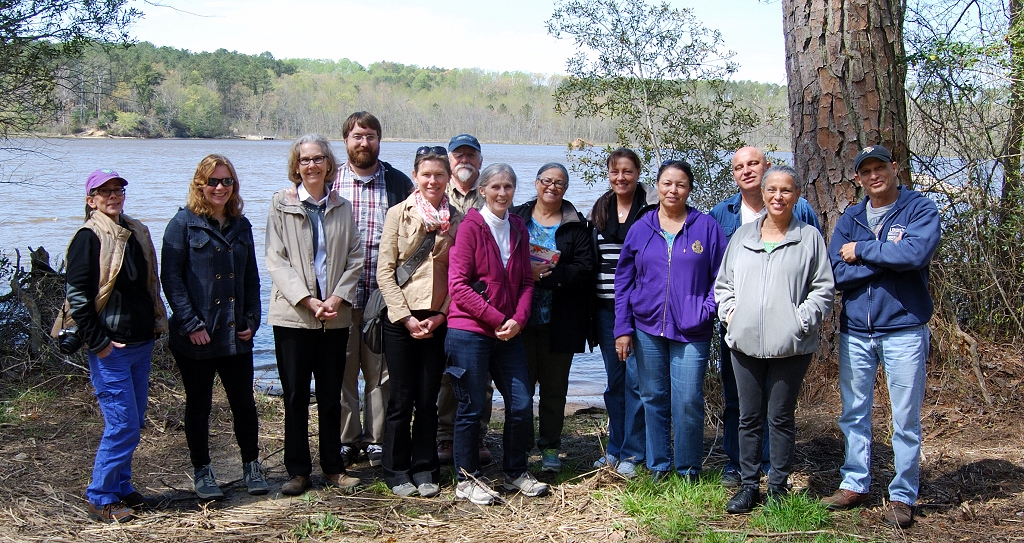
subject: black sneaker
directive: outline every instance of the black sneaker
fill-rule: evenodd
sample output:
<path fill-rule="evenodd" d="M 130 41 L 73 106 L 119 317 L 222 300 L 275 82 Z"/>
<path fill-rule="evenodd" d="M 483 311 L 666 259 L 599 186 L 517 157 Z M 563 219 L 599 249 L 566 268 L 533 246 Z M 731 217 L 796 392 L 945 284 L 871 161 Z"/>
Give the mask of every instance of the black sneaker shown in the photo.
<path fill-rule="evenodd" d="M 136 491 L 133 492 L 120 498 L 122 503 L 126 505 L 130 508 L 136 511 L 142 511 L 154 509 L 158 506 L 160 500 L 152 498 L 148 498 Z"/>
<path fill-rule="evenodd" d="M 735 470 L 727 470 L 722 473 L 720 481 L 721 485 L 726 488 L 739 488 L 741 485 L 741 476 L 739 472 Z"/>
<path fill-rule="evenodd" d="M 354 465 L 358 462 L 361 450 L 357 447 L 349 444 L 343 444 L 340 451 L 343 462 L 346 467 Z"/>
<path fill-rule="evenodd" d="M 789 494 L 789 488 L 785 485 L 768 485 L 766 496 L 766 502 L 770 502 L 774 501 L 779 502 L 785 499 Z"/>
<path fill-rule="evenodd" d="M 729 501 L 726 507 L 726 511 L 731 514 L 744 514 L 749 513 L 762 501 L 758 487 L 754 486 L 743 486 Z"/>

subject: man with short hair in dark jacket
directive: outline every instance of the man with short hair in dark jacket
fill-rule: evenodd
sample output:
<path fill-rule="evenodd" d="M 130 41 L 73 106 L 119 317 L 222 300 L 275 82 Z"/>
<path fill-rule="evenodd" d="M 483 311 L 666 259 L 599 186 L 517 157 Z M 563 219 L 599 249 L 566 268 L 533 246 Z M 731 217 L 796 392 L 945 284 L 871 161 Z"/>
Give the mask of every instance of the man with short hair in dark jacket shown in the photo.
<path fill-rule="evenodd" d="M 929 265 L 940 240 L 940 220 L 936 204 L 920 193 L 901 186 L 896 175 L 898 167 L 887 148 L 877 145 L 863 148 L 854 159 L 855 178 L 868 197 L 861 203 L 847 208 L 839 219 L 828 247 L 838 290 L 843 291 L 843 306 L 840 318 L 839 379 L 843 411 L 838 423 L 846 438 L 846 459 L 841 471 L 843 479 L 837 492 L 821 501 L 828 509 L 848 509 L 868 500 L 871 480 L 870 468 L 871 424 L 874 385 L 879 364 L 885 368 L 892 412 L 894 471 L 882 520 L 905 529 L 913 523 L 912 508 L 919 494 L 921 430 L 920 414 L 926 385 L 925 365 L 930 339 L 928 324 L 934 308 L 928 291 Z"/>
<path fill-rule="evenodd" d="M 382 354 L 374 353 L 362 342 L 361 326 L 364 319 L 363 310 L 372 291 L 377 288 L 376 275 L 379 246 L 387 210 L 403 201 L 412 193 L 413 185 L 409 177 L 389 164 L 378 159 L 382 134 L 381 122 L 369 112 L 361 111 L 349 116 L 343 125 L 343 133 L 348 161 L 338 166 L 339 174 L 332 188 L 341 196 L 351 202 L 363 245 L 365 258 L 363 272 L 358 285 L 352 313 L 352 324 L 347 348 L 345 372 L 342 389 L 342 456 L 349 465 L 358 457 L 360 447 L 364 447 L 371 466 L 381 466 L 384 438 L 384 425 L 390 387 L 386 363 Z M 364 383 L 363 408 L 364 417 L 361 426 L 358 389 L 358 375 L 362 370 Z"/>

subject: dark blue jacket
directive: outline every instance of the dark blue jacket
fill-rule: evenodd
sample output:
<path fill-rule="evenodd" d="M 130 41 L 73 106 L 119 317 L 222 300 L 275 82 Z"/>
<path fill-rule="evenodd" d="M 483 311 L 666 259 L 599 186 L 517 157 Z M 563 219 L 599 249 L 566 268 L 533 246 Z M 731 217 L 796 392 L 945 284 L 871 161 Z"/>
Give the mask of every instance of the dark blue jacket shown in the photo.
<path fill-rule="evenodd" d="M 868 199 L 847 209 L 839 218 L 829 245 L 829 253 L 835 277 L 836 289 L 843 291 L 843 306 L 840 319 L 841 331 L 866 335 L 891 332 L 926 324 L 932 316 L 933 304 L 928 288 L 930 262 L 940 240 L 940 220 L 935 203 L 918 192 L 901 187 L 899 196 L 893 208 L 885 217 L 877 238 L 867 225 L 866 206 Z M 840 247 L 849 242 L 856 242 L 857 263 L 848 264 L 840 256 Z"/>
<path fill-rule="evenodd" d="M 164 233 L 161 258 L 161 280 L 167 301 L 173 313 L 169 321 L 169 345 L 178 353 L 194 359 L 205 359 L 253 352 L 253 341 L 240 341 L 235 332 L 250 329 L 255 334 L 261 322 L 260 282 L 255 255 L 251 224 L 244 216 L 231 219 L 227 228 L 223 233 L 206 219 L 187 209 L 180 209 L 168 224 Z M 211 339 L 208 345 L 193 345 L 188 334 L 205 328 Z"/>
<path fill-rule="evenodd" d="M 615 337 L 632 334 L 635 329 L 680 342 L 710 341 L 717 307 L 714 295 L 714 285 L 727 245 L 727 241 L 719 224 L 709 216 L 689 206 L 688 214 L 683 226 L 674 239 L 671 260 L 668 255 L 667 240 L 662 236 L 657 210 L 652 211 L 640 217 L 628 232 L 619 259 L 615 275 Z"/>
<path fill-rule="evenodd" d="M 742 225 L 741 194 L 738 193 L 716 205 L 709 213 L 723 228 L 726 238 L 730 239 L 737 229 Z M 805 198 L 800 197 L 793 211 L 794 217 L 822 231 L 814 210 Z"/>

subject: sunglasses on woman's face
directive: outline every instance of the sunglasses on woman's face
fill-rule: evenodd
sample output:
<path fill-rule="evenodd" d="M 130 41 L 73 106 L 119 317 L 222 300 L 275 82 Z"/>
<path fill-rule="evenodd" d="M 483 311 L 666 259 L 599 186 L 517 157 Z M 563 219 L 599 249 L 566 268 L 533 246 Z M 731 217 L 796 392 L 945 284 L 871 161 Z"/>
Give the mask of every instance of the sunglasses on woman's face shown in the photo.
<path fill-rule="evenodd" d="M 416 154 L 418 156 L 422 155 L 433 154 L 447 156 L 447 151 L 445 147 L 439 146 L 423 146 L 417 149 Z"/>
<path fill-rule="evenodd" d="M 228 187 L 233 186 L 236 180 L 232 177 L 218 178 L 210 177 L 207 181 L 207 186 L 214 187 L 221 185 Z"/>

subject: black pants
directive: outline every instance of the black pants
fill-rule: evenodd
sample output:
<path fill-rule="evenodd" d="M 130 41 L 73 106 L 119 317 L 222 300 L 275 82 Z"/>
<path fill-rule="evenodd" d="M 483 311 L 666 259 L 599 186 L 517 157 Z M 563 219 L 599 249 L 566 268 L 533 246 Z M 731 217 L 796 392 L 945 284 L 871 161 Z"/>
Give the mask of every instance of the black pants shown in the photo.
<path fill-rule="evenodd" d="M 384 479 L 390 488 L 409 482 L 418 485 L 428 482 L 440 483 L 440 468 L 435 441 L 438 423 L 437 400 L 442 376 L 446 363 L 444 344 L 447 331 L 446 323 L 435 329 L 431 338 L 413 339 L 404 324 L 394 324 L 386 319 L 383 326 L 383 339 L 391 386 L 386 415 L 382 464 Z M 421 320 L 438 313 L 414 310 L 413 316 Z"/>
<path fill-rule="evenodd" d="M 285 410 L 285 437 L 284 462 L 289 476 L 310 476 L 312 464 L 308 439 L 309 395 L 311 377 L 315 378 L 315 395 L 318 409 L 320 466 L 324 474 L 336 474 L 345 472 L 340 452 L 341 444 L 341 391 L 349 329 L 304 329 L 273 326 L 278 370 L 282 385 Z"/>
<path fill-rule="evenodd" d="M 811 354 L 775 359 L 760 359 L 732 350 L 732 361 L 739 397 L 739 456 L 742 484 L 757 486 L 759 479 L 765 418 L 768 422 L 769 432 L 771 469 L 768 480 L 770 485 L 785 485 L 792 470 L 795 441 L 795 408 L 801 385 L 812 358 Z"/>
<path fill-rule="evenodd" d="M 186 396 L 185 413 L 185 432 L 192 464 L 196 470 L 210 464 L 209 445 L 209 422 L 212 405 L 212 393 L 215 374 L 219 375 L 225 390 L 232 414 L 235 437 L 241 453 L 242 462 L 250 462 L 258 458 L 258 416 L 253 395 L 253 354 L 249 353 L 206 359 L 196 359 L 187 357 L 172 349 L 172 353 L 181 374 Z"/>
<path fill-rule="evenodd" d="M 529 325 L 521 332 L 526 353 L 531 391 L 539 384 L 539 405 L 538 409 L 539 427 L 537 446 L 539 450 L 552 449 L 559 449 L 561 444 L 561 435 L 564 424 L 564 414 L 573 354 L 551 352 L 550 324 Z"/>

